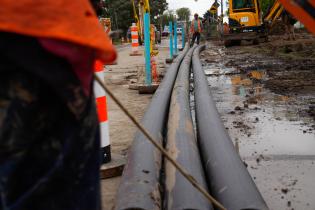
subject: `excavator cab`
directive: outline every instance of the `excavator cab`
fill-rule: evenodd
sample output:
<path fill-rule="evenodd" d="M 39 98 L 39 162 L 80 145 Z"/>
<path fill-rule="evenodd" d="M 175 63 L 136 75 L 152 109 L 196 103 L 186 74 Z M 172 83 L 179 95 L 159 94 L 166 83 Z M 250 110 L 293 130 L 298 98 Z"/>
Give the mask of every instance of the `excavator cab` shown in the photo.
<path fill-rule="evenodd" d="M 247 40 L 249 41 L 253 39 L 254 43 L 258 43 L 259 39 L 267 36 L 264 25 L 262 19 L 261 9 L 260 7 L 259 0 L 229 0 L 229 31 L 222 36 L 226 46 L 235 45 L 240 44 L 241 40 Z"/>
<path fill-rule="evenodd" d="M 254 45 L 255 44 L 259 43 L 260 38 L 264 38 L 266 42 L 268 39 L 268 33 L 272 28 L 277 21 L 281 16 L 285 8 L 281 5 L 285 5 L 288 11 L 296 15 L 297 17 L 302 16 L 301 18 L 311 31 L 315 32 L 313 25 L 314 21 L 311 17 L 311 11 L 306 9 L 312 6 L 304 6 L 308 3 L 301 3 L 305 1 L 300 1 L 300 5 L 294 1 L 280 0 L 275 0 L 264 15 L 262 18 L 262 13 L 260 5 L 258 0 L 229 0 L 229 23 L 227 26 L 226 22 L 221 28 L 222 39 L 223 39 L 225 46 L 237 45 L 241 43 L 242 40 L 246 40 L 248 41 L 253 40 Z"/>
<path fill-rule="evenodd" d="M 236 32 L 247 32 L 256 31 L 256 32 L 261 30 L 262 23 L 261 10 L 258 0 L 230 0 L 229 3 L 229 24 L 231 31 L 230 30 L 231 33 Z"/>

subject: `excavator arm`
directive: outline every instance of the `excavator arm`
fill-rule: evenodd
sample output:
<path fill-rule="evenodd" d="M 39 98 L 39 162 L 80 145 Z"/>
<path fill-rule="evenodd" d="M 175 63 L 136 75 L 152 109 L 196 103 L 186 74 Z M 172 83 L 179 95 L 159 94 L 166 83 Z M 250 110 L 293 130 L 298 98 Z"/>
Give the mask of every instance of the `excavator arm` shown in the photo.
<path fill-rule="evenodd" d="M 133 8 L 134 17 L 138 30 L 138 34 L 141 36 L 139 37 L 143 37 L 141 35 L 142 32 L 140 20 L 136 9 L 135 2 L 134 0 L 131 0 Z"/>
<path fill-rule="evenodd" d="M 150 9 L 149 0 L 140 0 L 134 1 L 136 0 L 131 0 L 133 8 L 134 18 L 137 24 L 139 32 L 139 35 L 140 33 L 142 38 L 142 27 L 141 20 L 139 19 L 143 17 L 143 13 L 147 13 L 146 12 L 150 13 Z M 136 7 L 136 4 L 138 4 L 139 8 L 139 15 L 138 15 Z M 139 17 L 140 15 L 140 18 Z"/>
<path fill-rule="evenodd" d="M 138 13 L 137 13 L 135 0 L 131 0 L 132 2 L 133 9 L 135 21 L 137 22 L 138 30 L 138 31 L 140 35 L 141 39 L 143 39 L 143 26 L 141 22 L 140 18 L 141 18 L 143 17 L 144 13 L 150 13 L 150 7 L 149 0 L 138 0 L 137 2 L 139 6 L 139 15 L 138 17 Z M 151 55 L 156 55 L 159 53 L 153 49 L 153 45 L 151 40 L 150 45 L 150 51 Z M 153 32 L 154 34 L 154 29 Z"/>
<path fill-rule="evenodd" d="M 139 25 L 139 18 L 136 10 L 135 1 L 133 0 L 131 0 L 133 8 L 134 18 L 138 26 L 139 27 L 138 23 Z"/>
<path fill-rule="evenodd" d="M 148 13 L 150 13 L 150 9 L 149 0 L 142 0 L 144 8 L 144 11 Z"/>
<path fill-rule="evenodd" d="M 264 17 L 264 22 L 268 24 L 271 27 L 275 24 L 276 20 L 280 17 L 284 9 L 281 3 L 277 0 L 276 0 L 272 6 L 267 12 Z"/>
<path fill-rule="evenodd" d="M 275 22 L 275 20 L 279 18 L 285 8 L 289 13 L 290 13 L 298 20 L 304 24 L 308 30 L 314 34 L 315 34 L 315 1 L 313 0 L 307 1 L 309 0 L 276 0 L 272 7 L 271 8 L 265 16 L 264 21 L 265 23 L 266 21 L 271 28 Z"/>

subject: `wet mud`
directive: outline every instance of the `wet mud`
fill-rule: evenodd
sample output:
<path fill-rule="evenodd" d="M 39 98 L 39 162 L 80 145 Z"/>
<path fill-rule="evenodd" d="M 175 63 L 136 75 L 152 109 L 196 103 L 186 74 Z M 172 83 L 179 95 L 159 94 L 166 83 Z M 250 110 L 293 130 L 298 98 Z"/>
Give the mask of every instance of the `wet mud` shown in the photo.
<path fill-rule="evenodd" d="M 299 39 L 295 41 L 285 41 L 273 36 L 270 42 L 257 45 L 247 45 L 225 48 L 217 43 L 208 43 L 208 49 L 201 55 L 204 71 L 208 77 L 209 85 L 225 126 L 250 173 L 267 203 L 270 209 L 280 210 L 285 209 L 315 209 L 315 183 L 312 179 L 315 175 L 315 84 L 315 39 L 307 34 L 298 34 Z"/>

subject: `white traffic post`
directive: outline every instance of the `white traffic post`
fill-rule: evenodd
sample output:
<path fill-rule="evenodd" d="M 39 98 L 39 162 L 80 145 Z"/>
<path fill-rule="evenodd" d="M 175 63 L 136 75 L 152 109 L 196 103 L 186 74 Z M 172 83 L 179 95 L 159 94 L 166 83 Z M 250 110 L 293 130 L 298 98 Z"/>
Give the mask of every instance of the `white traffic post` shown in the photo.
<path fill-rule="evenodd" d="M 102 163 L 107 163 L 111 161 L 111 149 L 110 145 L 109 128 L 108 118 L 107 103 L 107 99 L 105 90 L 96 82 L 94 82 L 94 91 L 96 100 L 96 104 L 98 115 L 100 128 L 101 146 Z M 97 60 L 94 65 L 94 72 L 97 76 L 103 80 L 104 80 L 104 69 L 105 69 L 102 62 Z"/>

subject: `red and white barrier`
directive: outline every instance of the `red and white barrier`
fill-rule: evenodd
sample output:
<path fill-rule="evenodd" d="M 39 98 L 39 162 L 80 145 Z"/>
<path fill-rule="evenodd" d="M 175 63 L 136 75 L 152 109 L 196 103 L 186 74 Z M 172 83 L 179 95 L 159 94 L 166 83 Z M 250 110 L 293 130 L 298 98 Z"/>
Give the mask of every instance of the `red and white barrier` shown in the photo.
<path fill-rule="evenodd" d="M 94 91 L 96 100 L 96 104 L 98 115 L 100 126 L 101 147 L 102 163 L 107 163 L 111 161 L 111 151 L 109 133 L 108 117 L 107 104 L 107 99 L 105 90 L 96 82 L 94 82 Z M 97 60 L 94 65 L 94 71 L 96 75 L 103 80 L 104 80 L 104 67 L 102 62 Z"/>
<path fill-rule="evenodd" d="M 142 54 L 140 53 L 139 52 L 139 48 L 138 50 L 139 45 L 138 28 L 136 24 L 134 22 L 131 27 L 131 33 L 132 45 L 131 43 L 132 47 L 132 51 L 130 55 L 131 56 L 137 56 Z"/>

